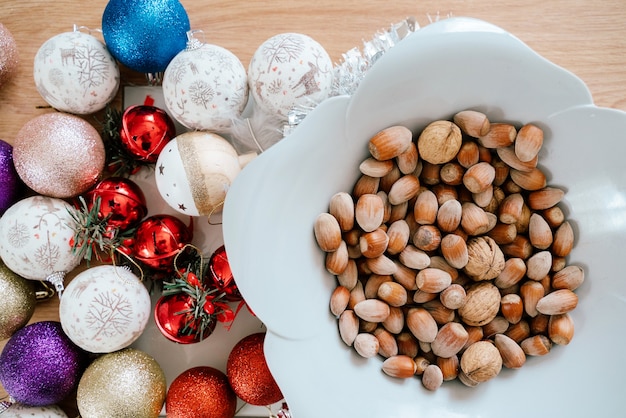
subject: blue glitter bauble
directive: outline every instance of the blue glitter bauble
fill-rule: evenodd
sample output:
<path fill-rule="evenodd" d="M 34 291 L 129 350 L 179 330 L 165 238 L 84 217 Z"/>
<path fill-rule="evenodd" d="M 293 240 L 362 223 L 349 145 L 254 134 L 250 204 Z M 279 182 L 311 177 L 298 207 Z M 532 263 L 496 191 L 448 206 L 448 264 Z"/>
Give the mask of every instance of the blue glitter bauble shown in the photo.
<path fill-rule="evenodd" d="M 186 47 L 187 39 L 187 33 L 190 29 L 189 17 L 179 0 L 110 0 L 105 9 L 102 18 L 102 29 L 104 40 L 111 54 L 123 64 L 133 70 L 144 73 L 156 73 L 163 72 L 171 60 Z"/>

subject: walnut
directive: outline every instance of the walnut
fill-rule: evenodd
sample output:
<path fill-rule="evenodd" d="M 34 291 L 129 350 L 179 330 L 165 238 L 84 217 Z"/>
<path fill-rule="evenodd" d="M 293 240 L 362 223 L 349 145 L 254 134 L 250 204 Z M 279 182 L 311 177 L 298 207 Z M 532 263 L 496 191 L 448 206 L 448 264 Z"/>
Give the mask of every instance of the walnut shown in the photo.
<path fill-rule="evenodd" d="M 473 237 L 467 242 L 468 258 L 468 262 L 464 269 L 466 274 L 476 281 L 490 280 L 495 278 L 500 274 L 504 267 L 505 263 L 504 255 L 496 242 L 491 238 L 487 236 Z"/>

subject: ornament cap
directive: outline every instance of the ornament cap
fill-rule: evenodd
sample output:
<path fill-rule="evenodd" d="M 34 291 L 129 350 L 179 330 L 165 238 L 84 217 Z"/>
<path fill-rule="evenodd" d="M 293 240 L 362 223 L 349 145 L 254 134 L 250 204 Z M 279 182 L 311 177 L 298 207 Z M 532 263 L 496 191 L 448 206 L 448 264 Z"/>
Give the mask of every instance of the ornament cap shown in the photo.
<path fill-rule="evenodd" d="M 0 401 L 0 414 L 9 409 L 15 402 L 15 401 L 10 395 L 8 400 Z"/>
<path fill-rule="evenodd" d="M 46 277 L 45 280 L 50 283 L 54 286 L 60 299 L 64 290 L 64 279 L 67 272 L 59 271 L 55 271 Z"/>
<path fill-rule="evenodd" d="M 205 34 L 202 30 L 198 29 L 196 30 L 191 30 L 187 31 L 187 42 L 185 51 L 190 51 L 195 50 L 200 48 L 205 44 L 194 36 L 197 33 Z"/>

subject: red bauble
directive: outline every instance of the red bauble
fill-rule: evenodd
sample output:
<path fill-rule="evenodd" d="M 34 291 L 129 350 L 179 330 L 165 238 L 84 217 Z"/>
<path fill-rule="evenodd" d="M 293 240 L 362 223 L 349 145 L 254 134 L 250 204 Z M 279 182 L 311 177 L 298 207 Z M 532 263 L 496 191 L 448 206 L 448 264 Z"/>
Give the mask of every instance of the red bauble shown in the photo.
<path fill-rule="evenodd" d="M 139 225 L 135 234 L 133 253 L 136 258 L 147 266 L 160 271 L 173 271 L 175 267 L 174 264 L 174 259 L 187 244 L 190 244 L 193 236 L 192 226 L 187 226 L 179 219 L 172 215 L 163 214 L 159 215 L 154 215 L 143 220 Z"/>
<path fill-rule="evenodd" d="M 230 418 L 235 417 L 237 401 L 236 395 L 231 387 L 225 374 L 219 370 L 208 366 L 190 368 L 181 374 L 172 381 L 166 397 L 166 413 L 168 418 L 193 418 L 200 417 L 223 418 Z"/>
<path fill-rule="evenodd" d="M 213 253 L 209 261 L 209 276 L 216 287 L 221 291 L 225 293 L 225 299 L 229 301 L 234 302 L 242 300 L 242 297 L 234 280 L 232 272 L 224 246 L 222 245 Z"/>
<path fill-rule="evenodd" d="M 148 213 L 146 199 L 140 187 L 135 183 L 128 179 L 120 177 L 110 177 L 100 182 L 90 191 L 86 195 L 88 202 L 88 209 L 91 210 L 98 197 L 100 198 L 100 208 L 98 216 L 101 220 L 109 216 L 107 223 L 107 231 L 116 229 L 122 231 L 129 229 L 137 225 Z"/>
<path fill-rule="evenodd" d="M 120 139 L 127 151 L 139 160 L 151 163 L 155 163 L 159 155 L 162 150 L 169 141 L 176 136 L 176 129 L 172 120 L 164 110 L 153 106 L 143 105 L 135 105 L 127 108 L 122 115 L 122 125 L 120 133 Z"/>
<path fill-rule="evenodd" d="M 282 393 L 276 382 L 271 374 L 264 355 L 263 346 L 265 337 L 265 333 L 255 333 L 243 338 L 232 349 L 227 362 L 227 376 L 231 386 L 239 398 L 252 405 L 263 406 L 270 405 L 283 399 Z"/>
<path fill-rule="evenodd" d="M 154 316 L 156 324 L 162 334 L 171 341 L 183 344 L 191 344 L 200 341 L 200 337 L 194 332 L 187 336 L 183 331 L 189 319 L 188 315 L 180 313 L 189 310 L 192 306 L 192 300 L 190 296 L 184 293 L 174 294 L 176 295 L 162 296 L 155 305 Z M 217 319 L 210 324 L 210 326 L 203 332 L 202 339 L 206 339 L 215 330 Z"/>

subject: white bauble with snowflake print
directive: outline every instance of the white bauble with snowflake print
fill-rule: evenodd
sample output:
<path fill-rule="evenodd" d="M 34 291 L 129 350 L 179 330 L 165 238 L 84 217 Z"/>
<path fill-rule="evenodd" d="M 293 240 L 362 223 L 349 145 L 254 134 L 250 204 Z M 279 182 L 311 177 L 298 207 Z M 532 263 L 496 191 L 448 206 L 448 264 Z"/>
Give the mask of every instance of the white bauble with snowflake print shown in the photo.
<path fill-rule="evenodd" d="M 59 314 L 62 327 L 67 336 L 78 346 L 91 353 L 108 353 L 128 347 L 143 333 L 151 314 L 151 301 L 149 293 L 139 278 L 126 267 L 107 265 L 100 265 L 81 272 L 69 283 L 60 301 Z"/>
<path fill-rule="evenodd" d="M 40 406 L 30 406 L 17 403 L 13 403 L 9 408 L 2 413 L 2 418 L 68 418 L 68 416 L 58 405 Z M 2 410 L 0 407 L 0 413 Z"/>
<path fill-rule="evenodd" d="M 62 199 L 36 195 L 21 200 L 12 205 L 0 219 L 0 257 L 7 267 L 15 273 L 24 278 L 37 281 L 44 280 L 53 283 L 59 292 L 63 290 L 63 277 L 79 265 L 81 257 L 73 251 L 71 243 L 78 225 L 71 214 L 72 206 Z"/>
<path fill-rule="evenodd" d="M 332 89 L 333 73 L 333 67 L 331 59 L 325 49 L 316 41 L 307 35 L 296 33 L 284 33 L 273 36 L 261 44 L 255 52 L 249 64 L 248 75 L 249 89 L 257 105 L 265 111 L 286 120 L 290 111 L 297 106 L 310 106 L 318 104 L 328 97 Z"/>
<path fill-rule="evenodd" d="M 104 44 L 92 35 L 80 31 L 75 28 L 72 32 L 62 33 L 51 38 L 42 44 L 34 58 L 34 68 L 33 72 L 36 88 L 45 101 L 51 106 L 60 111 L 83 115 L 94 113 L 102 109 L 113 100 L 118 91 L 120 83 L 120 72 L 117 63 Z"/>
<path fill-rule="evenodd" d="M 239 118 L 248 101 L 248 91 L 247 76 L 245 68 L 238 58 L 230 51 L 220 46 L 202 43 L 189 35 L 189 41 L 186 49 L 177 54 L 168 65 L 165 71 L 162 84 L 164 99 L 170 114 L 180 123 L 189 129 L 198 130 L 225 131 L 231 126 L 232 120 Z"/>

